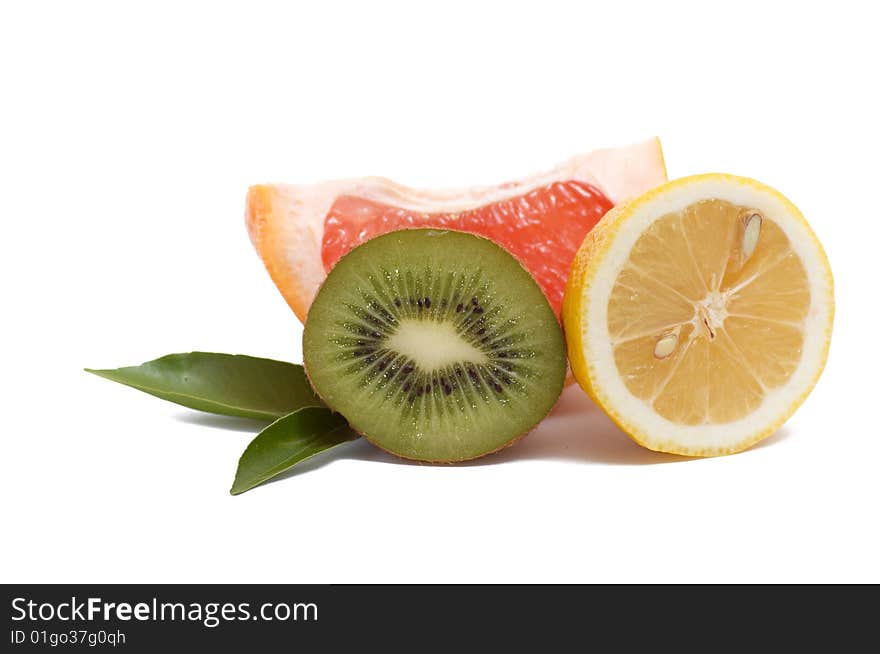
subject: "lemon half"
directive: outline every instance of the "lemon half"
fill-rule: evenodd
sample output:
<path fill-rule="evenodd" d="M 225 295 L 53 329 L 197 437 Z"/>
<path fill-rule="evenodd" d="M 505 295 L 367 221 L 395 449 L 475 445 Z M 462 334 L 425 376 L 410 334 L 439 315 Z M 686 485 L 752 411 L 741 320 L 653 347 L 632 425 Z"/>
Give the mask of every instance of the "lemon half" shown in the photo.
<path fill-rule="evenodd" d="M 834 309 L 832 273 L 823 248 L 798 209 L 778 191 L 751 179 L 722 174 L 708 174 L 674 180 L 610 211 L 587 237 L 577 255 L 566 288 L 563 317 L 572 371 L 578 382 L 624 431 L 640 444 L 654 450 L 694 456 L 726 455 L 746 448 L 775 432 L 803 401 L 821 375 L 829 349 Z"/>

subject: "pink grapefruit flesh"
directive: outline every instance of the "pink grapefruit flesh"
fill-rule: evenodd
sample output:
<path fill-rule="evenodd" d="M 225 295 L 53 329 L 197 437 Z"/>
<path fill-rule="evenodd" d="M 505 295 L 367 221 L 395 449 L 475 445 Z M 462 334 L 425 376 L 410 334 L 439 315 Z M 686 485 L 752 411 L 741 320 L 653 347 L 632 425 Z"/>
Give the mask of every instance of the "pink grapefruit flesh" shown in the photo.
<path fill-rule="evenodd" d="M 313 299 L 328 270 L 348 250 L 371 237 L 400 228 L 434 226 L 477 233 L 493 239 L 514 254 L 537 279 L 557 313 L 572 257 L 586 234 L 610 206 L 627 201 L 666 181 L 666 171 L 658 138 L 629 146 L 600 150 L 574 157 L 548 172 L 494 186 L 438 191 L 413 189 L 384 178 L 373 177 L 330 181 L 311 185 L 267 184 L 250 187 L 247 198 L 246 219 L 249 235 L 268 272 L 294 313 L 304 322 Z"/>

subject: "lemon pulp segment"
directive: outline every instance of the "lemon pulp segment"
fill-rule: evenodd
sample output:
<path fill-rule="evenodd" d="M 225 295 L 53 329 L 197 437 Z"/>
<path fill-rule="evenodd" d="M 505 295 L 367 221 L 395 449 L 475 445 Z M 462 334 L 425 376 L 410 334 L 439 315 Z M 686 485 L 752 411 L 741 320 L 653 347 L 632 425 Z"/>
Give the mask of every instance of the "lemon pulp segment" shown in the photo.
<path fill-rule="evenodd" d="M 786 383 L 800 361 L 804 324 L 811 300 L 806 271 L 784 232 L 772 221 L 749 208 L 718 199 L 704 199 L 655 220 L 636 241 L 612 288 L 608 308 L 608 331 L 612 340 L 615 364 L 630 393 L 650 404 L 657 413 L 675 423 L 692 425 L 735 421 L 758 408 L 767 392 Z"/>

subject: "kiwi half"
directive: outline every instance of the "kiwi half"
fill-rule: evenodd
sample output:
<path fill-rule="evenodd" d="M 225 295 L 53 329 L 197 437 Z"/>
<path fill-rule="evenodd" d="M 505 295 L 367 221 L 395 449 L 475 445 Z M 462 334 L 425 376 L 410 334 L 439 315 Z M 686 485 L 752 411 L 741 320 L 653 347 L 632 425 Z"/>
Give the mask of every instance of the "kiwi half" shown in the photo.
<path fill-rule="evenodd" d="M 565 341 L 552 309 L 536 282 L 513 256 L 488 239 L 461 232 L 411 228 L 379 236 L 350 251 L 331 270 L 309 310 L 303 341 L 304 365 L 316 391 L 329 406 L 344 416 L 352 427 L 381 448 L 405 458 L 438 462 L 462 461 L 494 452 L 528 432 L 550 411 L 563 389 L 566 370 Z"/>

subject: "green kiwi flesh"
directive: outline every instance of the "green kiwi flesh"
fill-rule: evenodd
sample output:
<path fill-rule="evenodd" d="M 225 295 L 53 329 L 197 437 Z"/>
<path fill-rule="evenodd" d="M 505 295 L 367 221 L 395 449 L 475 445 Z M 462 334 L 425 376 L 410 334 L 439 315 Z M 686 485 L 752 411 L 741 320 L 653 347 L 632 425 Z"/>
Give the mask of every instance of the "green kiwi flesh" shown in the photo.
<path fill-rule="evenodd" d="M 401 457 L 423 461 L 452 462 L 475 458 L 499 450 L 533 428 L 550 411 L 563 389 L 566 370 L 565 344 L 559 323 L 538 284 L 512 255 L 488 239 L 461 232 L 411 228 L 379 236 L 351 250 L 331 270 L 309 310 L 303 338 L 304 365 L 314 388 L 327 405 L 345 417 L 353 428 L 380 447 Z"/>

